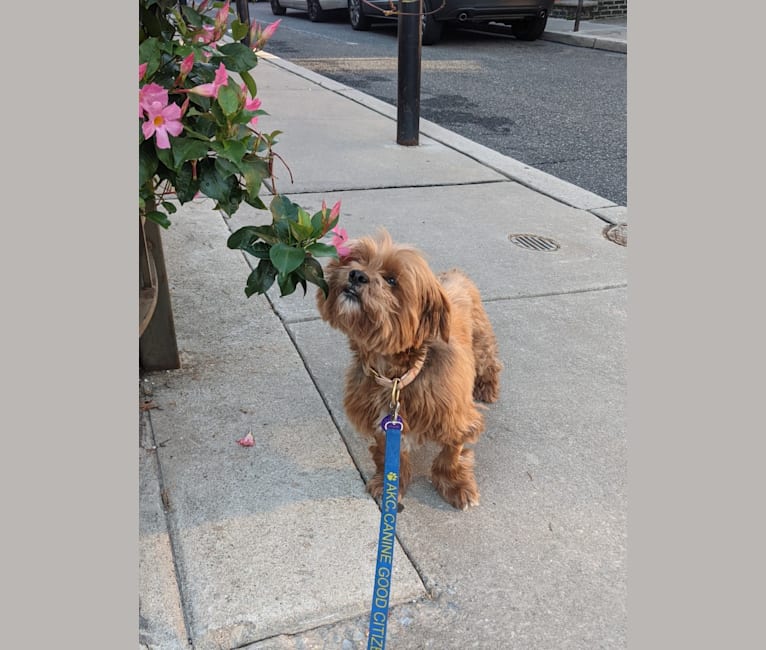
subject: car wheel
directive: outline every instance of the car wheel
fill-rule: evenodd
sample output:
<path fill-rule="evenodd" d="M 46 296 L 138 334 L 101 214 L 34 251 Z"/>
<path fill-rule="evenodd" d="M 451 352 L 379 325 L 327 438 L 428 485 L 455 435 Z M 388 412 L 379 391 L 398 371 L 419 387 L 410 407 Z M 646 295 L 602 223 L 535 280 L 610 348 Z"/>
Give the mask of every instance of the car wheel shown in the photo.
<path fill-rule="evenodd" d="M 321 7 L 318 0 L 307 0 L 307 8 L 309 19 L 313 22 L 320 22 L 326 19 L 326 13 Z"/>
<path fill-rule="evenodd" d="M 513 22 L 511 26 L 511 33 L 520 40 L 529 41 L 533 41 L 539 38 L 544 32 L 547 22 L 547 15 L 544 16 L 532 18 L 521 21 Z"/>
<path fill-rule="evenodd" d="M 281 16 L 286 14 L 286 8 L 282 7 L 278 0 L 270 0 L 270 4 L 273 15 Z"/>
<path fill-rule="evenodd" d="M 362 0 L 348 0 L 349 18 L 352 29 L 360 31 L 364 31 L 369 30 L 371 23 L 370 19 L 363 13 L 362 4 Z"/>
<path fill-rule="evenodd" d="M 421 41 L 422 45 L 431 45 L 435 44 L 441 39 L 444 27 L 444 23 L 436 20 L 433 14 L 428 12 L 432 11 L 431 2 L 422 2 L 423 9 L 422 22 L 422 30 Z"/>

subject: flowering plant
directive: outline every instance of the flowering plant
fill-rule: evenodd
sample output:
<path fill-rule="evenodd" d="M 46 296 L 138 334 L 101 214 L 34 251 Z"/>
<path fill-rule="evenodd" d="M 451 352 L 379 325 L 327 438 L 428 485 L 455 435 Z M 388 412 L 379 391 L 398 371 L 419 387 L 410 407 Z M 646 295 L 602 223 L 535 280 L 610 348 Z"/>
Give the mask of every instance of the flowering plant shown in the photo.
<path fill-rule="evenodd" d="M 259 194 L 267 180 L 274 195 L 274 145 L 280 132 L 263 133 L 257 130 L 258 117 L 264 114 L 251 71 L 258 63 L 257 51 L 261 50 L 277 28 L 279 20 L 264 28 L 254 21 L 250 26 L 231 16 L 230 1 L 216 2 L 205 0 L 180 5 L 174 0 L 139 0 L 139 214 L 167 229 L 176 210 L 172 197 L 182 204 L 202 194 L 216 201 L 215 207 L 230 217 L 244 202 L 258 209 L 267 209 Z M 247 227 L 232 234 L 228 247 L 242 250 L 262 260 L 247 280 L 246 295 L 266 292 L 276 278 L 283 295 L 293 292 L 300 283 L 305 293 L 307 280 L 327 290 L 316 256 L 338 256 L 335 246 L 319 242 L 338 222 L 339 203 L 328 216 L 326 207 L 312 217 L 285 197 L 276 195 L 270 206 L 274 219 L 272 226 Z M 254 239 L 257 235 L 264 240 L 256 246 Z"/>

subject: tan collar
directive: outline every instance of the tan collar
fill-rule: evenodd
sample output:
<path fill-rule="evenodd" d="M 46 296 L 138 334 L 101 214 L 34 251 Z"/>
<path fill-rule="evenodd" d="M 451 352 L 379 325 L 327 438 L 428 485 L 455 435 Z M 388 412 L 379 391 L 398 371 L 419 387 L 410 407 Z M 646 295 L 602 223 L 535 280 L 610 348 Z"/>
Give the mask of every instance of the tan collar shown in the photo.
<path fill-rule="evenodd" d="M 424 346 L 418 356 L 411 368 L 406 371 L 401 377 L 395 378 L 389 378 L 382 375 L 369 365 L 364 364 L 364 370 L 367 375 L 373 377 L 378 384 L 384 387 L 393 387 L 396 381 L 399 387 L 404 388 L 415 380 L 423 366 L 428 352 L 428 347 Z"/>

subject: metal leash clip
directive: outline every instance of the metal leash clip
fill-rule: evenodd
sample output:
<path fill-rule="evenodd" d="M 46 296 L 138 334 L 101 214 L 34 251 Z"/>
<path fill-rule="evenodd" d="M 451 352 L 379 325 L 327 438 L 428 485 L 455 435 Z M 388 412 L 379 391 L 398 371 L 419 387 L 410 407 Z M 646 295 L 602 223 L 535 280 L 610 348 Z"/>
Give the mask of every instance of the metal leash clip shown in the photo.
<path fill-rule="evenodd" d="M 400 404 L 399 397 L 401 390 L 401 382 L 399 378 L 392 379 L 393 380 L 390 404 L 389 406 L 392 410 L 393 420 L 395 423 L 398 419 L 399 415 Z"/>

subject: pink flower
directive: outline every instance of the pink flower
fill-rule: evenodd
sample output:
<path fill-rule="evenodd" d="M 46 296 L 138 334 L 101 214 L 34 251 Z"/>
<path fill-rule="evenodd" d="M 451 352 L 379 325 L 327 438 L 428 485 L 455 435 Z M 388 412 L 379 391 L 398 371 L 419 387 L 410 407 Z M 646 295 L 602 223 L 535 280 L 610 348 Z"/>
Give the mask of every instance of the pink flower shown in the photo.
<path fill-rule="evenodd" d="M 242 438 L 235 441 L 242 446 L 249 447 L 254 446 L 255 442 L 254 443 L 254 438 L 252 432 L 250 432 Z"/>
<path fill-rule="evenodd" d="M 228 0 L 223 5 L 216 14 L 213 25 L 205 24 L 191 36 L 193 41 L 208 45 L 216 43 L 224 36 L 227 26 L 227 21 L 230 8 L 230 1 Z M 200 6 L 196 11 L 201 14 L 204 10 Z"/>
<path fill-rule="evenodd" d="M 216 30 L 221 32 L 225 31 L 226 24 L 229 12 L 230 4 L 230 0 L 226 0 L 225 4 L 221 8 L 218 12 L 215 19 L 215 26 Z"/>
<path fill-rule="evenodd" d="M 273 35 L 278 27 L 282 19 L 279 19 L 274 22 L 270 24 L 262 30 L 261 37 L 265 41 L 269 40 Z"/>
<path fill-rule="evenodd" d="M 161 149 L 166 149 L 170 148 L 170 144 L 168 134 L 178 137 L 184 128 L 180 120 L 182 113 L 181 108 L 177 105 L 173 103 L 165 105 L 158 101 L 148 105 L 144 105 L 144 109 L 147 114 L 147 119 L 142 125 L 142 129 L 144 136 L 147 140 L 154 135 L 156 136 L 156 146 Z"/>
<path fill-rule="evenodd" d="M 241 87 L 243 93 L 245 96 L 245 104 L 244 109 L 248 111 L 255 111 L 259 110 L 262 102 L 259 98 L 255 97 L 249 100 L 247 98 L 247 91 L 246 87 L 243 83 Z M 258 116 L 256 115 L 250 120 L 249 124 L 256 127 L 258 120 Z"/>
<path fill-rule="evenodd" d="M 322 219 L 322 231 L 321 238 L 328 232 L 332 223 L 340 213 L 341 202 L 339 200 L 333 207 L 328 217 L 326 203 L 323 199 L 321 211 Z"/>
<path fill-rule="evenodd" d="M 194 35 L 193 40 L 204 44 L 208 44 L 216 40 L 215 30 L 214 26 L 210 25 L 202 25 L 202 31 Z"/>
<path fill-rule="evenodd" d="M 185 58 L 183 60 L 180 65 L 180 71 L 179 78 L 182 82 L 192 69 L 195 59 L 193 51 Z"/>
<path fill-rule="evenodd" d="M 262 50 L 266 43 L 274 34 L 282 19 L 279 19 L 262 29 L 260 25 L 255 21 L 252 22 L 249 32 L 251 47 L 255 50 Z"/>
<path fill-rule="evenodd" d="M 212 83 L 204 84 L 189 89 L 190 92 L 203 96 L 217 98 L 219 89 L 222 86 L 226 85 L 228 81 L 227 69 L 223 63 L 221 63 L 215 75 L 215 79 Z"/>
<path fill-rule="evenodd" d="M 330 213 L 329 221 L 332 222 L 340 213 L 341 202 L 339 199 L 334 205 Z M 346 231 L 341 229 L 344 236 Z M 323 205 L 324 207 L 324 202 Z"/>
<path fill-rule="evenodd" d="M 332 244 L 336 249 L 340 257 L 346 257 L 351 253 L 350 248 L 344 245 L 348 240 L 348 236 L 346 230 L 337 226 L 330 231 L 334 234 Z M 339 202 L 335 205 L 339 208 Z"/>
<path fill-rule="evenodd" d="M 144 77 L 148 64 L 148 62 L 139 65 L 139 81 Z"/>
<path fill-rule="evenodd" d="M 148 112 L 147 106 L 150 106 L 155 103 L 159 103 L 163 106 L 168 105 L 168 93 L 165 88 L 155 83 L 149 83 L 140 88 L 139 93 L 139 118 L 144 117 L 144 112 Z"/>

